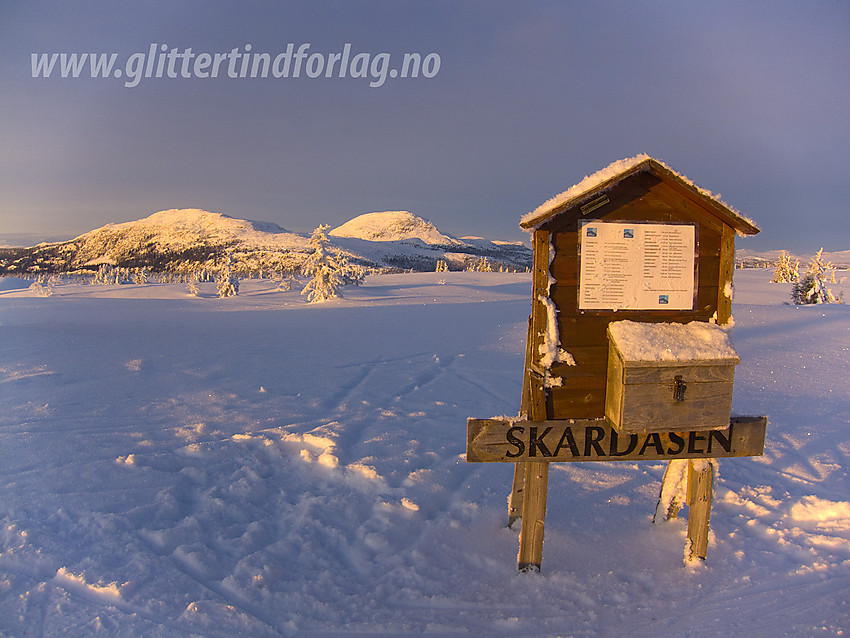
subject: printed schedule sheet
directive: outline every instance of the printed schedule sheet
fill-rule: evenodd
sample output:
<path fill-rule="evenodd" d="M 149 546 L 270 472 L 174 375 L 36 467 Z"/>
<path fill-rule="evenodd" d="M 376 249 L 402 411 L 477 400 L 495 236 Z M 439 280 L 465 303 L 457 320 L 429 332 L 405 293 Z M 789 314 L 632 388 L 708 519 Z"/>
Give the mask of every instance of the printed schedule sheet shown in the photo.
<path fill-rule="evenodd" d="M 651 310 L 690 310 L 694 307 L 696 226 L 690 224 L 667 224 L 620 222 L 606 222 L 585 220 L 580 226 L 579 310 Z"/>

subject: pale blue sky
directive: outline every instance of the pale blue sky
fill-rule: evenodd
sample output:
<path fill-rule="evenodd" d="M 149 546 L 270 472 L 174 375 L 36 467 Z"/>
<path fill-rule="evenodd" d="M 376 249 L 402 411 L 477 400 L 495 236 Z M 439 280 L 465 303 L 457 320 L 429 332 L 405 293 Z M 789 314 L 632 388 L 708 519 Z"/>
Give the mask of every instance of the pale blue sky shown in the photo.
<path fill-rule="evenodd" d="M 0 6 L 0 233 L 78 234 L 104 224 L 139 219 L 164 208 L 199 207 L 308 232 L 321 222 L 337 225 L 363 212 L 404 209 L 430 219 L 444 232 L 520 240 L 519 216 L 610 162 L 644 152 L 660 159 L 759 223 L 763 233 L 738 244 L 751 249 L 836 250 L 849 249 L 847 150 L 850 146 L 850 5 L 846 2 L 401 2 L 41 2 L 6 0 Z M 433 78 L 388 79 L 380 88 L 369 88 L 369 78 L 143 78 L 135 88 L 124 87 L 125 78 L 32 78 L 31 53 L 117 53 L 119 68 L 135 53 L 147 53 L 151 44 L 216 54 L 251 44 L 253 52 L 282 53 L 288 43 L 310 45 L 309 52 L 338 53 L 350 42 L 354 53 L 389 53 L 394 64 L 407 52 L 440 55 L 440 70 Z"/>

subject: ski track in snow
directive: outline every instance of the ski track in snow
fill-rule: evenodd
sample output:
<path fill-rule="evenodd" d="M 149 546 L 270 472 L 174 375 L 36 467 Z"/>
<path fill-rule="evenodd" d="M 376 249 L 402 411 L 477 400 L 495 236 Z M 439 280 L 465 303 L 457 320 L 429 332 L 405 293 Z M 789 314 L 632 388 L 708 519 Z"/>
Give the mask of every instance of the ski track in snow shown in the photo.
<path fill-rule="evenodd" d="M 53 297 L 37 298 L 21 287 L 6 286 L 0 297 L 0 635 L 335 636 L 347 635 L 722 636 L 840 635 L 850 630 L 850 442 L 848 438 L 850 315 L 846 306 L 800 308 L 784 305 L 788 287 L 768 284 L 769 271 L 737 271 L 732 340 L 743 361 L 736 372 L 734 411 L 770 415 L 765 457 L 722 460 L 712 511 L 708 561 L 683 564 L 686 511 L 666 524 L 651 524 L 664 463 L 558 463 L 551 468 L 543 573 L 516 575 L 517 531 L 504 528 L 512 468 L 509 464 L 467 464 L 463 458 L 466 417 L 517 414 L 530 292 L 529 275 L 451 273 L 372 277 L 341 300 L 308 307 L 296 292 L 271 292 L 272 282 L 243 281 L 238 298 L 190 298 L 181 286 L 57 286 Z"/>

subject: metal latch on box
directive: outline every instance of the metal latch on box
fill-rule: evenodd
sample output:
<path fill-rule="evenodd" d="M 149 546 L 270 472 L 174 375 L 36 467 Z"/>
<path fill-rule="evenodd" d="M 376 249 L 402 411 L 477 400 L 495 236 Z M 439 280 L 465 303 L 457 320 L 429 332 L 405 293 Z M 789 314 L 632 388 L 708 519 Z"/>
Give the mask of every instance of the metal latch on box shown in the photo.
<path fill-rule="evenodd" d="M 674 379 L 673 398 L 676 401 L 685 401 L 685 394 L 687 387 L 686 383 L 683 379 L 681 375 L 675 375 Z"/>

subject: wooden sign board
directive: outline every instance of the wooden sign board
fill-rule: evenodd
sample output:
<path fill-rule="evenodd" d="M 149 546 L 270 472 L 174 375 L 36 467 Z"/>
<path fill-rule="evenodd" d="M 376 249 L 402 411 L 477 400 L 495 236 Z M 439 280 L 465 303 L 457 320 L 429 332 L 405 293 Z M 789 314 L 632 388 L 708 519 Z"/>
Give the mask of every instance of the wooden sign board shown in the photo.
<path fill-rule="evenodd" d="M 605 419 L 548 420 L 540 421 L 497 419 L 467 419 L 467 462 L 557 462 L 662 460 L 759 456 L 763 454 L 767 417 L 733 417 L 728 428 L 724 430 L 668 432 L 617 433 Z"/>

